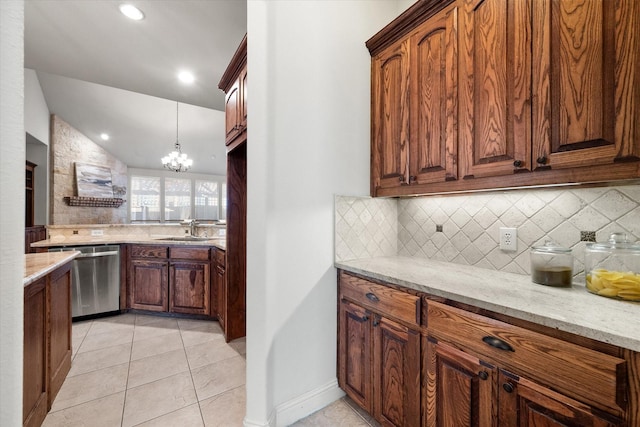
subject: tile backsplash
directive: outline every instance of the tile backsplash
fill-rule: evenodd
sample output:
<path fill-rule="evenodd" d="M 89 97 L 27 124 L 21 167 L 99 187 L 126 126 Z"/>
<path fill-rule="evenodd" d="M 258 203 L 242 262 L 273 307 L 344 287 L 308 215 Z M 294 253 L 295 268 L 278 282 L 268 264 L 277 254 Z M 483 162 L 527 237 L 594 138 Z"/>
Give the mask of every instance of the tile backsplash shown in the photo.
<path fill-rule="evenodd" d="M 630 241 L 640 241 L 640 185 L 585 188 L 553 188 L 488 192 L 460 195 L 423 197 L 400 199 L 381 199 L 336 196 L 336 260 L 354 259 L 369 256 L 395 255 L 426 258 L 515 273 L 530 274 L 529 251 L 532 246 L 542 244 L 549 239 L 563 246 L 574 248 L 576 282 L 582 280 L 585 242 L 581 240 L 581 232 L 595 232 L 596 242 L 606 241 L 612 231 L 626 232 Z M 512 227 L 517 229 L 517 252 L 505 252 L 499 249 L 499 227 Z M 394 229 L 398 230 L 395 251 L 388 235 Z M 371 220 L 372 214 L 392 216 L 385 219 Z M 376 224 L 382 224 L 382 230 L 376 230 Z M 442 231 L 436 231 L 437 226 L 442 226 Z"/>

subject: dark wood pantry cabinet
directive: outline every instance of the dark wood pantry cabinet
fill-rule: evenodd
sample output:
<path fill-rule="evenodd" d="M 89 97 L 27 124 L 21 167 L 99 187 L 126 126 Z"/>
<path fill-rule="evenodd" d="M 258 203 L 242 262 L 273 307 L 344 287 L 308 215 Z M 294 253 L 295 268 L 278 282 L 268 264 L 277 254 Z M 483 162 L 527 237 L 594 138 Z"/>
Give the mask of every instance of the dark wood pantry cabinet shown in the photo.
<path fill-rule="evenodd" d="M 339 306 L 339 362 L 338 378 L 339 384 L 349 396 L 385 426 L 410 426 L 420 424 L 420 351 L 421 343 L 419 323 L 420 298 L 363 280 L 343 273 L 340 277 Z"/>
<path fill-rule="evenodd" d="M 339 385 L 353 400 L 384 426 L 478 426 L 482 427 L 541 426 L 619 426 L 634 427 L 640 424 L 640 354 L 636 352 L 424 293 L 345 272 L 338 271 L 338 340 L 337 371 Z"/>
<path fill-rule="evenodd" d="M 637 30 L 640 2 L 629 0 L 610 1 L 604 0 L 460 0 L 450 1 L 420 0 L 366 43 L 372 55 L 371 192 L 372 196 L 397 196 L 551 184 L 600 182 L 640 177 L 640 39 Z"/>
<path fill-rule="evenodd" d="M 248 142 L 247 119 L 247 36 L 245 35 L 217 86 L 226 93 L 227 107 L 225 112 L 227 127 L 227 215 L 226 262 L 224 277 L 220 279 L 225 281 L 224 290 L 221 294 L 219 311 L 223 318 L 221 323 L 226 341 L 246 336 L 246 264 L 247 172 L 247 146 Z"/>

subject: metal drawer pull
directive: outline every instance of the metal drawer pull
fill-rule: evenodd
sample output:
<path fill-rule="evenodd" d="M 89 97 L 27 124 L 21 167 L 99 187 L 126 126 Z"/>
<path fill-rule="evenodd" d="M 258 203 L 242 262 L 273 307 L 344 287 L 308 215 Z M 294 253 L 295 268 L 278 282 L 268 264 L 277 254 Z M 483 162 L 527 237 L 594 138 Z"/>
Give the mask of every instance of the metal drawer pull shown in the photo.
<path fill-rule="evenodd" d="M 367 293 L 366 296 L 369 300 L 375 302 L 379 302 L 379 299 L 375 294 L 371 293 Z"/>
<path fill-rule="evenodd" d="M 512 393 L 515 389 L 515 387 L 510 383 L 504 383 L 503 385 L 503 389 L 508 393 Z"/>
<path fill-rule="evenodd" d="M 488 373 L 485 371 L 480 371 L 478 374 L 479 378 L 483 380 L 487 380 L 488 378 Z"/>
<path fill-rule="evenodd" d="M 491 346 L 501 350 L 509 351 L 514 352 L 515 350 L 506 342 L 498 338 L 490 336 L 486 336 L 482 338 L 482 341 Z"/>

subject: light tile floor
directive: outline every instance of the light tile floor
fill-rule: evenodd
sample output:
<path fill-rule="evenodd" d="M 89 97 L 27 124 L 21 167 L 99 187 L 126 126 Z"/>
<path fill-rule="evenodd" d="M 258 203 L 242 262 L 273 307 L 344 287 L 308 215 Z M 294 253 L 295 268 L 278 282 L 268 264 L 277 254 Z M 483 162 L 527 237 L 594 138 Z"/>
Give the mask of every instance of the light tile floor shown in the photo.
<path fill-rule="evenodd" d="M 154 426 L 158 427 L 181 426 L 185 427 L 210 426 L 228 427 L 241 426 L 245 412 L 245 386 L 246 346 L 244 338 L 226 344 L 218 322 L 182 319 L 136 314 L 125 314 L 117 316 L 73 323 L 73 344 L 72 367 L 43 424 L 44 427 L 70 427 L 81 426 L 104 427 Z M 347 398 L 338 401 L 294 424 L 295 426 L 368 427 L 378 425 Z"/>

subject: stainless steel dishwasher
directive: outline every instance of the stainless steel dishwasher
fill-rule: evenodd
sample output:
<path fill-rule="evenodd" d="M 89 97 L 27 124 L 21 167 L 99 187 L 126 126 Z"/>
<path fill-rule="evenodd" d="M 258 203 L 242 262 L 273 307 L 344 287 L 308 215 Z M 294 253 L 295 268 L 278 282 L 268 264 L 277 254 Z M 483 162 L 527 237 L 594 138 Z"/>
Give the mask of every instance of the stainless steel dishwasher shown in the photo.
<path fill-rule="evenodd" d="M 73 260 L 72 271 L 72 318 L 76 319 L 103 314 L 109 314 L 119 311 L 120 277 L 120 267 L 119 246 L 88 246 L 51 248 L 49 252 L 72 251 L 78 251 L 82 253 Z"/>

